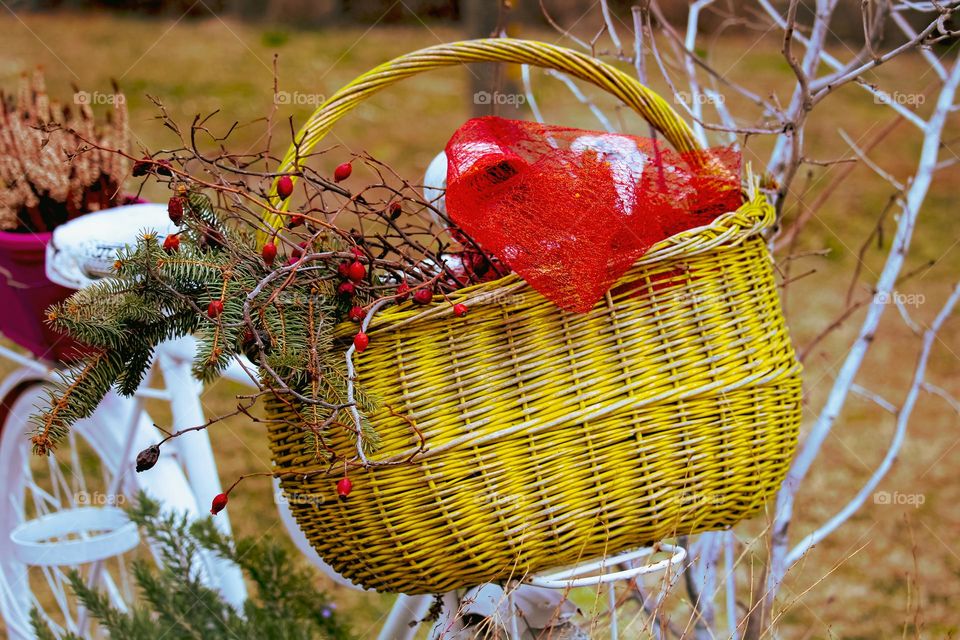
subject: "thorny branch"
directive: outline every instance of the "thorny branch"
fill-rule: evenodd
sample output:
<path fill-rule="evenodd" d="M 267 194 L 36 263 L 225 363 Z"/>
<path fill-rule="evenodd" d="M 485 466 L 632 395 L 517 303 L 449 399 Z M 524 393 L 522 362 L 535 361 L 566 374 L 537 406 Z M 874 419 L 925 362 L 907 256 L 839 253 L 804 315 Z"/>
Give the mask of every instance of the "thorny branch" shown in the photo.
<path fill-rule="evenodd" d="M 420 188 L 368 154 L 351 154 L 342 165 L 350 176 L 356 164 L 370 180 L 354 193 L 339 183 L 344 179 L 317 167 L 330 154 L 343 155 L 338 147 L 307 153 L 299 147 L 297 170 L 280 174 L 273 168 L 281 164 L 268 147 L 239 154 L 229 152 L 225 142 L 238 123 L 230 123 L 222 134 L 215 130 L 215 113 L 195 117 L 187 130 L 171 120 L 161 102 L 154 100 L 165 128 L 174 133 L 180 144 L 138 157 L 77 133 L 85 145 L 78 153 L 102 152 L 133 160 L 133 174 L 168 184 L 171 191 L 171 217 L 181 230 L 172 236 L 187 239 L 189 252 L 181 255 L 179 240 L 158 254 L 154 236 L 144 235 L 136 250 L 118 260 L 115 269 L 134 269 L 141 279 L 104 293 L 129 296 L 150 295 L 149 286 L 158 287 L 173 301 L 169 317 L 193 316 L 189 323 L 212 336 L 209 344 L 203 342 L 193 370 L 206 380 L 223 367 L 224 353 L 238 344 L 260 370 L 257 392 L 235 412 L 171 434 L 144 452 L 155 461 L 161 444 L 182 434 L 205 429 L 231 415 L 247 413 L 259 398 L 270 397 L 288 409 L 289 426 L 310 432 L 316 456 L 346 466 L 396 463 L 372 461 L 366 456 L 374 433 L 363 413 L 369 408 L 358 387 L 351 359 L 357 348 L 335 334 L 334 325 L 350 317 L 363 335 L 375 314 L 389 304 L 427 292 L 423 305 L 465 286 L 505 274 L 500 265 L 449 219 L 444 210 L 424 200 Z M 78 385 L 85 389 L 92 376 L 104 377 L 100 369 L 89 367 L 72 386 L 62 387 L 63 398 L 44 414 L 49 427 L 42 431 L 37 449 L 48 450 L 56 444 L 52 432 L 78 415 L 62 416 L 58 409 Z M 327 440 L 330 428 L 345 428 L 356 441 L 356 457 L 339 461 Z M 99 301 L 95 297 L 64 307 L 79 332 L 85 330 L 84 319 Z M 274 190 L 278 177 L 299 178 L 298 192 L 279 195 Z M 273 230 L 264 224 L 265 214 L 275 214 L 285 226 Z M 295 308 L 307 312 L 307 322 L 287 318 Z M 342 341 L 343 363 L 335 364 L 330 358 Z M 252 240 L 266 235 L 271 255 Z M 272 111 L 262 140 L 272 141 Z M 409 423 L 420 442 L 419 453 L 425 448 L 424 434 Z M 120 351 L 136 353 L 135 338 Z M 224 313 L 225 304 L 237 304 L 235 314 Z M 287 346 L 308 357 L 301 363 Z M 89 333 L 95 338 L 97 327 L 88 322 Z M 334 400 L 342 383 L 345 395 Z M 276 267 L 273 260 L 287 260 Z"/>
<path fill-rule="evenodd" d="M 939 332 L 960 296 L 955 289 L 930 327 L 922 331 L 899 305 L 905 324 L 924 338 L 921 355 L 903 406 L 898 408 L 854 382 L 872 343 L 885 306 L 880 301 L 909 276 L 901 274 L 917 221 L 935 173 L 956 163 L 939 157 L 950 114 L 960 109 L 956 102 L 960 65 L 955 44 L 943 54 L 932 51 L 933 45 L 955 40 L 959 34 L 950 25 L 960 9 L 958 1 L 924 3 L 888 0 L 862 3 L 862 46 L 846 59 L 828 51 L 838 0 L 817 0 L 810 15 L 800 19 L 800 3 L 791 0 L 783 10 L 766 0 L 744 10 L 748 18 L 723 14 L 724 9 L 712 0 L 691 3 L 683 36 L 670 24 L 655 0 L 643 0 L 632 7 L 633 49 L 631 58 L 623 49 L 610 9 L 604 2 L 600 15 L 613 49 L 605 52 L 595 38 L 589 43 L 548 16 L 548 22 L 569 42 L 595 55 L 630 61 L 640 81 L 647 82 L 645 56 L 650 55 L 674 97 L 674 104 L 691 118 L 697 139 L 706 144 L 711 133 L 746 149 L 751 137 L 772 137 L 774 149 L 764 161 L 765 179 L 780 217 L 780 230 L 770 237 L 771 248 L 792 255 L 803 231 L 859 165 L 866 165 L 895 192 L 856 257 L 860 263 L 874 240 L 887 253 L 885 265 L 864 299 L 855 283 L 864 276 L 858 265 L 842 312 L 806 345 L 801 355 L 806 357 L 821 341 L 866 308 L 866 313 L 823 407 L 806 412 L 818 416 L 804 441 L 780 492 L 766 543 L 770 550 L 764 579 L 750 575 L 747 614 L 738 620 L 736 565 L 744 558 L 735 556 L 735 538 L 729 534 L 722 543 L 726 574 L 719 587 L 707 594 L 700 585 L 715 583 L 715 555 L 694 581 L 688 564 L 682 568 L 695 612 L 690 619 L 697 636 L 721 637 L 702 602 L 724 593 L 730 636 L 752 638 L 775 634 L 773 607 L 785 574 L 794 562 L 847 521 L 892 466 L 920 391 L 940 396 L 958 412 L 960 401 L 925 379 L 926 364 Z M 839 419 L 849 393 L 861 395 L 896 413 L 897 429 L 885 457 L 861 489 L 844 508 L 791 549 L 787 541 L 794 500 L 823 443 Z M 780 41 L 781 54 L 794 78 L 790 98 L 785 107 L 767 87 L 739 83 L 715 67 L 712 51 L 697 45 L 701 14 L 712 11 L 726 19 L 725 24 L 743 24 Z M 862 143 L 840 132 L 850 152 L 842 163 L 817 163 L 805 151 L 805 130 L 828 97 L 846 84 L 853 84 L 897 116 Z M 900 87 L 879 85 L 870 72 L 905 55 L 918 57 L 928 65 L 935 80 L 935 108 L 928 116 L 895 98 Z M 903 179 L 870 158 L 870 152 L 888 139 L 900 122 L 908 122 L 923 135 L 923 145 L 914 174 Z M 840 166 L 810 203 L 795 183 L 803 165 Z M 737 113 L 725 99 L 728 93 L 759 109 L 759 118 Z M 663 594 L 641 598 L 650 617 L 657 621 L 662 615 Z M 894 207 L 896 231 L 891 242 L 884 243 L 884 225 Z M 684 630 L 654 623 L 654 634 L 684 636 Z M 528 97 L 535 94 L 528 72 L 523 83 Z M 785 282 L 796 281 L 788 275 L 792 260 L 786 259 L 783 272 Z M 716 122 L 706 112 L 713 105 Z"/>

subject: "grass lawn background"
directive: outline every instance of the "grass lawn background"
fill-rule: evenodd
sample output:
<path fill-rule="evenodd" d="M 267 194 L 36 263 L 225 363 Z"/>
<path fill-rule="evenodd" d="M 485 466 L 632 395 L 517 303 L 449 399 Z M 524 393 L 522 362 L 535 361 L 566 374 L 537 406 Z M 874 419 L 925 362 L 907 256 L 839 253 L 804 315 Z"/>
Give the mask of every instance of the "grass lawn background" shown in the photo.
<path fill-rule="evenodd" d="M 51 93 L 69 100 L 73 86 L 106 93 L 115 79 L 128 97 L 133 134 L 151 151 L 176 145 L 159 123 L 149 95 L 161 99 L 175 120 L 187 127 L 195 114 L 221 110 L 211 123 L 225 131 L 234 120 L 250 124 L 272 108 L 273 55 L 279 55 L 280 90 L 307 96 L 328 95 L 360 73 L 399 53 L 464 36 L 450 26 L 390 27 L 340 27 L 316 31 L 283 30 L 222 20 L 152 20 L 83 14 L 14 15 L 0 14 L 0 87 L 12 91 L 20 74 L 42 64 Z M 921 507 L 867 504 L 839 531 L 802 560 L 789 575 L 783 593 L 785 638 L 953 637 L 960 623 L 955 604 L 960 596 L 960 486 L 955 479 L 960 456 L 960 420 L 942 399 L 922 394 L 900 457 L 880 489 L 925 495 Z M 343 146 L 328 153 L 319 166 L 329 171 L 353 151 L 368 151 L 416 183 L 430 159 L 469 115 L 468 75 L 459 67 L 425 75 L 381 93 L 338 124 L 329 143 Z M 786 308 L 793 339 L 801 347 L 841 312 L 860 246 L 892 190 L 862 165 L 831 197 L 808 228 L 797 252 L 830 248 L 830 255 L 799 258 L 792 265 L 794 275 L 814 271 L 789 285 Z M 833 514 L 853 496 L 885 453 L 895 420 L 865 400 L 852 395 L 800 496 L 790 538 L 795 542 Z M 934 263 L 898 289 L 926 300 L 910 311 L 919 323 L 929 324 L 959 273 L 956 184 L 960 173 L 954 167 L 939 174 L 923 210 L 905 272 Z M 851 156 L 836 132 L 841 128 L 862 143 L 884 127 L 893 114 L 856 87 L 846 87 L 817 108 L 807 132 L 808 155 L 821 161 Z M 717 41 L 711 52 L 715 67 L 761 94 L 775 91 L 786 104 L 791 78 L 775 37 L 731 36 Z M 921 344 L 890 307 L 857 382 L 900 405 Z M 233 418 L 211 430 L 223 483 L 230 484 L 239 474 L 269 469 L 268 445 L 260 427 Z M 814 420 L 863 313 L 859 313 L 813 351 L 805 362 L 806 426 Z M 266 478 L 247 480 L 228 508 L 235 530 L 243 535 L 284 534 L 272 507 L 273 493 Z M 557 81 L 535 74 L 536 94 L 549 122 L 596 129 L 596 121 Z M 358 637 L 370 637 L 393 598 L 328 586 L 342 611 L 353 620 Z M 902 92 L 927 92 L 922 114 L 931 110 L 935 79 L 921 60 L 907 57 L 867 79 Z M 890 173 L 903 179 L 913 173 L 921 138 L 903 123 L 871 156 Z M 958 318 L 949 321 L 930 360 L 928 380 L 960 395 Z M 841 167 L 805 166 L 786 214 L 791 219 L 828 184 Z M 239 387 L 221 381 L 208 387 L 203 399 L 209 416 L 231 411 Z M 263 126 L 256 123 L 239 128 L 229 139 L 233 151 L 260 146 Z M 646 128 L 636 117 L 615 112 L 612 100 L 588 90 L 607 111 L 623 121 L 625 131 L 645 134 Z M 864 258 L 863 283 L 874 282 L 886 252 L 872 247 Z M 313 108 L 311 104 L 281 105 L 278 116 L 302 124 Z M 752 138 L 744 155 L 761 167 L 770 143 Z M 762 517 L 740 529 L 744 540 L 767 524 Z M 960 138 L 956 113 L 946 139 L 948 147 Z M 289 136 L 281 127 L 275 140 L 275 153 L 281 153 Z M 153 184 L 144 194 L 159 201 L 169 196 Z M 735 113 L 754 113 L 731 97 L 728 107 Z M 889 243 L 894 223 L 888 219 L 883 240 Z M 761 543 L 755 543 L 750 554 L 766 556 Z M 164 411 L 156 408 L 155 418 L 164 425 Z M 526 33 L 555 40 L 554 34 Z"/>

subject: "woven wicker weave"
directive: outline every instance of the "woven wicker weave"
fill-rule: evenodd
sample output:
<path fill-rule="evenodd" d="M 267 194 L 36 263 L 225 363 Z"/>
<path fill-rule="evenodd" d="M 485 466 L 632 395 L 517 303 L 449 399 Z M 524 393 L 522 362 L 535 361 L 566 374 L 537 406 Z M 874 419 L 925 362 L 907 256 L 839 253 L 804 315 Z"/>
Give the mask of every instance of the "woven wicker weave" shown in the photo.
<path fill-rule="evenodd" d="M 758 233 L 773 221 L 772 208 L 759 197 L 707 226 L 682 233 L 655 245 L 589 314 L 564 313 L 515 276 L 465 289 L 450 297 L 471 307 L 468 317 L 452 320 L 452 304 L 395 307 L 377 314 L 369 326 L 370 348 L 355 358 L 360 384 L 383 403 L 371 420 L 384 442 L 375 459 L 399 463 L 351 472 L 354 491 L 348 500 L 337 500 L 332 478 L 286 476 L 282 483 L 300 527 L 323 558 L 350 580 L 385 592 L 434 593 L 573 563 L 681 534 L 726 527 L 756 512 L 779 486 L 795 445 L 800 411 L 800 372 L 782 318 L 769 254 Z M 640 96 L 660 108 L 634 80 L 590 58 L 549 45 L 494 39 L 434 47 L 385 64 L 342 90 L 318 110 L 307 127 L 315 145 L 318 121 L 327 129 L 342 113 L 343 95 L 377 90 L 392 71 L 428 68 L 465 50 L 480 58 L 554 65 L 601 85 L 616 82 L 621 96 Z M 278 470 L 318 471 L 321 467 L 302 454 L 304 432 L 279 420 L 271 423 L 270 443 Z M 675 115 L 656 121 L 676 146 L 693 144 Z M 346 456 L 354 454 L 354 444 L 342 435 L 331 444 Z M 282 404 L 268 406 L 274 417 L 286 417 Z M 356 327 L 344 327 L 342 336 L 346 342 Z M 419 452 L 420 430 L 428 447 Z"/>

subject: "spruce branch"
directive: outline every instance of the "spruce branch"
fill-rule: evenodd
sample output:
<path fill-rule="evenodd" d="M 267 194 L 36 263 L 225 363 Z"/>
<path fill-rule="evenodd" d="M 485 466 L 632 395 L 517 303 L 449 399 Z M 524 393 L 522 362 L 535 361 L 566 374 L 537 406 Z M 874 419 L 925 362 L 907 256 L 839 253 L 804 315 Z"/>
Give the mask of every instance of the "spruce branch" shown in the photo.
<path fill-rule="evenodd" d="M 348 629 L 339 619 L 325 593 L 317 588 L 317 579 L 313 571 L 296 566 L 288 550 L 270 538 L 233 540 L 219 532 L 210 518 L 192 522 L 183 514 L 164 512 L 158 504 L 142 492 L 127 511 L 130 519 L 138 525 L 159 559 L 158 566 L 148 561 L 136 561 L 131 572 L 139 589 L 139 600 L 123 611 L 115 607 L 106 594 L 88 586 L 80 573 L 74 570 L 68 574 L 69 585 L 79 601 L 115 640 L 259 640 L 265 638 L 284 640 L 347 640 L 350 636 Z M 254 592 L 239 613 L 203 581 L 201 569 L 201 552 L 212 553 L 237 564 L 254 587 Z M 31 622 L 38 638 L 51 639 L 55 637 L 38 609 L 31 611 Z M 78 636 L 67 634 L 68 640 L 79 640 Z"/>
<path fill-rule="evenodd" d="M 354 155 L 352 162 L 363 165 L 375 181 L 355 190 L 337 184 L 308 163 L 331 150 L 304 152 L 298 170 L 285 173 L 271 169 L 281 164 L 267 149 L 232 155 L 223 143 L 236 124 L 222 134 L 215 132 L 213 114 L 195 118 L 188 130 L 171 121 L 161 102 L 155 100 L 165 127 L 179 137 L 181 145 L 147 154 L 135 162 L 133 175 L 167 183 L 171 189 L 171 218 L 178 227 L 175 244 L 148 230 L 117 256 L 113 277 L 76 294 L 50 312 L 50 324 L 89 347 L 85 360 L 53 388 L 47 406 L 35 417 L 34 449 L 41 454 L 52 450 L 76 420 L 89 415 L 110 388 L 131 396 L 149 373 L 157 347 L 166 340 L 192 334 L 198 339 L 192 374 L 202 382 L 217 379 L 238 354 L 248 357 L 259 369 L 257 398 L 270 394 L 287 408 L 291 423 L 303 432 L 303 453 L 324 463 L 371 464 L 367 457 L 381 442 L 369 418 L 379 404 L 350 373 L 350 340 L 342 338 L 345 323 L 356 318 L 358 308 L 366 319 L 387 304 L 397 304 L 423 288 L 442 295 L 502 273 L 501 266 L 449 220 L 441 205 L 425 202 L 420 189 L 368 154 Z M 136 159 L 125 151 L 78 130 L 85 152 Z M 331 430 L 343 431 L 356 442 L 356 455 L 335 452 Z M 298 189 L 281 196 L 273 189 L 282 176 L 298 181 Z M 157 452 L 147 452 L 137 466 L 146 471 Z M 343 270 L 358 261 L 363 268 L 353 277 Z M 261 251 L 264 241 L 271 244 L 269 256 Z M 211 150 L 200 148 L 204 141 L 215 143 Z"/>

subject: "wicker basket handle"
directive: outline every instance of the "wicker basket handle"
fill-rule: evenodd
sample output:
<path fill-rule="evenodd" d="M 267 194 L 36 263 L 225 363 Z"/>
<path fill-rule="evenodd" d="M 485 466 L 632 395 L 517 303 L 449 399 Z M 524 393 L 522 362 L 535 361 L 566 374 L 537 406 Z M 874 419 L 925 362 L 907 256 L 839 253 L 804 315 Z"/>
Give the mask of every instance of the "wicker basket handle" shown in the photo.
<path fill-rule="evenodd" d="M 369 96 L 398 81 L 428 70 L 474 62 L 501 62 L 526 64 L 558 70 L 601 87 L 636 111 L 665 136 L 677 151 L 690 151 L 700 148 L 690 128 L 664 99 L 627 74 L 604 62 L 570 49 L 538 41 L 504 38 L 490 38 L 436 45 L 406 54 L 384 63 L 353 80 L 320 105 L 296 135 L 277 172 L 284 173 L 296 171 L 298 161 L 323 139 L 337 121 Z M 282 224 L 282 216 L 267 216 L 267 222 L 276 229 Z M 285 200 L 277 205 L 280 210 L 287 209 Z M 270 193 L 275 194 L 275 182 Z"/>

